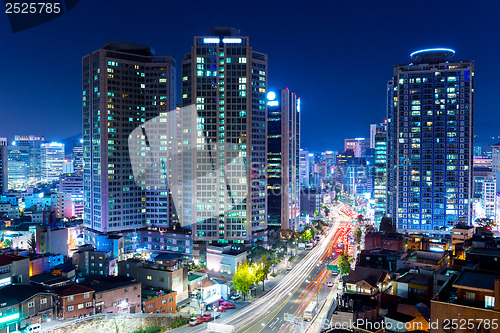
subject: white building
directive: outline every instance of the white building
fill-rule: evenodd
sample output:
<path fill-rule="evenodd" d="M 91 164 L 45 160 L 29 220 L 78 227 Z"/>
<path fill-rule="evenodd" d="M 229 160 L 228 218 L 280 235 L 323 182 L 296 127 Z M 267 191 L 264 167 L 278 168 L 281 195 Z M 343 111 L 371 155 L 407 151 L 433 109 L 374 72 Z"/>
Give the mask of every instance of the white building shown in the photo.
<path fill-rule="evenodd" d="M 42 180 L 48 182 L 54 181 L 59 179 L 59 175 L 63 173 L 63 166 L 65 162 L 64 153 L 64 144 L 55 142 L 50 143 L 45 143 L 41 145 L 42 167 Z"/>

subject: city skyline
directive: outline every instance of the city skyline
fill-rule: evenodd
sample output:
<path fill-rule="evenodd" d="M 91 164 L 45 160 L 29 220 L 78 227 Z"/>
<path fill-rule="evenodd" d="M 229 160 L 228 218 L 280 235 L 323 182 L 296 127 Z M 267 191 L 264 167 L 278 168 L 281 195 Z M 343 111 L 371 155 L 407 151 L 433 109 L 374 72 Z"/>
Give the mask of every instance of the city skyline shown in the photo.
<path fill-rule="evenodd" d="M 385 84 L 389 77 L 385 69 L 409 58 L 409 54 L 418 49 L 441 46 L 453 48 L 465 59 L 474 59 L 479 68 L 492 61 L 496 52 L 478 39 L 473 39 L 471 34 L 485 35 L 487 31 L 496 31 L 497 22 L 479 7 L 465 7 L 473 14 L 467 27 L 457 27 L 462 34 L 445 34 L 445 28 L 450 21 L 447 17 L 439 19 L 439 8 L 446 9 L 445 4 L 436 4 L 436 11 L 425 13 L 429 24 L 417 29 L 415 24 L 400 19 L 396 20 L 400 27 L 394 31 L 394 38 L 401 36 L 399 30 L 408 30 L 409 37 L 394 44 L 391 39 L 380 38 L 388 25 L 384 20 L 391 16 L 396 17 L 400 10 L 387 6 L 382 9 L 371 4 L 365 5 L 374 11 L 363 11 L 353 18 L 351 5 L 342 4 L 332 13 L 344 12 L 350 15 L 331 14 L 338 19 L 328 28 L 322 23 L 312 22 L 311 11 L 297 4 L 297 10 L 286 10 L 290 17 L 304 20 L 302 28 L 298 30 L 277 14 L 275 5 L 267 3 L 265 15 L 277 20 L 265 29 L 250 25 L 251 17 L 242 14 L 228 20 L 223 9 L 212 16 L 218 25 L 236 26 L 243 35 L 250 36 L 250 42 L 271 56 L 269 90 L 288 86 L 304 98 L 303 137 L 302 146 L 312 150 L 341 149 L 344 137 L 368 137 L 367 123 L 379 123 L 385 119 Z M 85 15 L 80 14 L 93 11 L 93 4 L 81 3 L 68 14 L 44 25 L 16 34 L 2 34 L 3 44 L 22 54 L 28 54 L 32 48 L 46 48 L 38 57 L 28 61 L 37 69 L 29 73 L 30 80 L 26 83 L 23 65 L 27 58 L 2 54 L 2 62 L 11 64 L 4 73 L 10 77 L 8 84 L 4 83 L 1 95 L 4 103 L 2 115 L 6 121 L 0 125 L 0 129 L 8 139 L 20 132 L 16 126 L 20 114 L 32 120 L 24 125 L 25 133 L 44 136 L 49 140 L 66 138 L 82 132 L 79 120 L 81 86 L 77 76 L 67 74 L 77 72 L 81 57 L 111 40 L 121 40 L 150 45 L 156 49 L 158 54 L 165 54 L 180 62 L 193 36 L 202 34 L 206 28 L 216 23 L 201 18 L 187 28 L 182 18 L 172 17 L 160 35 L 154 31 L 145 35 L 141 32 L 148 28 L 156 28 L 154 19 L 137 26 L 127 21 L 133 15 L 123 8 L 117 8 L 117 18 L 108 18 L 98 12 L 94 13 L 98 28 L 92 26 L 90 32 L 98 29 L 100 34 L 81 31 L 76 26 Z M 495 106 L 487 97 L 494 92 L 495 71 L 484 71 L 477 79 L 477 87 L 481 92 L 476 95 L 476 142 L 494 143 L 490 136 L 498 136 L 498 119 L 489 120 L 488 115 Z M 332 65 L 326 66 L 320 71 L 303 59 L 314 59 L 321 53 L 325 54 Z M 52 43 L 48 50 L 44 35 L 53 41 L 67 38 L 71 30 L 70 44 Z M 352 122 L 347 126 L 343 126 L 353 112 L 366 122 Z M 282 45 L 273 41 L 286 30 L 292 33 L 284 36 Z M 320 41 L 328 36 L 336 42 L 326 45 Z M 185 10 L 182 4 L 174 4 L 173 10 L 180 11 Z M 18 94 L 27 89 L 32 91 L 28 98 Z M 356 91 L 363 91 L 363 99 L 356 98 Z M 461 9 L 453 8 L 455 14 L 466 14 Z M 11 72 L 14 67 L 21 71 L 16 76 Z M 361 24 L 353 24 L 348 20 L 354 18 Z M 321 18 L 327 14 L 313 12 Z M 178 92 L 176 104 L 182 101 Z M 119 33 L 110 26 L 120 27 Z M 56 56 L 57 52 L 64 52 L 62 57 Z M 158 14 L 148 11 L 153 18 Z M 7 29 L 5 16 L 3 28 Z M 355 85 L 359 88 L 355 90 L 349 88 Z M 21 97 L 24 103 L 16 103 Z M 416 8 L 417 14 L 424 9 Z M 15 124 L 8 127 L 4 123 Z M 318 83 L 311 85 L 311 80 Z"/>

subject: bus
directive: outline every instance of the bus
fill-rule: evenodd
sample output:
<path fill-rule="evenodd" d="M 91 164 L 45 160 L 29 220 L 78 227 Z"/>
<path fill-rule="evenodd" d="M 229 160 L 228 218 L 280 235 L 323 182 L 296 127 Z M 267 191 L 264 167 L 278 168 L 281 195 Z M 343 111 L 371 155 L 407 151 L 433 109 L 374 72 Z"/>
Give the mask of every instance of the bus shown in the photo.
<path fill-rule="evenodd" d="M 314 318 L 317 306 L 317 305 L 316 301 L 312 301 L 307 307 L 304 311 L 303 316 L 303 320 L 307 321 L 311 321 Z"/>

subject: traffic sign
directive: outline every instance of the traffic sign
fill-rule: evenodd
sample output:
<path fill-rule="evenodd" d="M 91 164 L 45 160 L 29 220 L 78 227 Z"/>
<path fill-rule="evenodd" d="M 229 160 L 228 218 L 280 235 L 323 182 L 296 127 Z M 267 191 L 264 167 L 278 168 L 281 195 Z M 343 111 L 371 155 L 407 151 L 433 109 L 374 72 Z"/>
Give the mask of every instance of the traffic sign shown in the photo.
<path fill-rule="evenodd" d="M 295 316 L 293 314 L 285 313 L 284 316 L 284 321 L 290 322 L 294 322 L 295 320 Z"/>
<path fill-rule="evenodd" d="M 327 270 L 333 271 L 334 272 L 338 272 L 338 265 L 327 265 Z"/>

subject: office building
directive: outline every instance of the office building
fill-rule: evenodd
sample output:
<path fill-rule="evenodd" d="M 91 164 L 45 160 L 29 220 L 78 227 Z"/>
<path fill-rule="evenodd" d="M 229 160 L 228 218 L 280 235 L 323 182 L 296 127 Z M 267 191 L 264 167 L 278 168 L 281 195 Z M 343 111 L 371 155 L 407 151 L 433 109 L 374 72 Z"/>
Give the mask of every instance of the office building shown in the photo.
<path fill-rule="evenodd" d="M 370 147 L 370 139 L 360 138 L 357 138 L 353 139 L 345 139 L 345 143 L 344 148 L 345 151 L 349 150 L 353 150 L 355 158 L 356 157 L 360 157 L 364 156 L 364 153 L 366 149 Z"/>
<path fill-rule="evenodd" d="M 147 223 L 167 226 L 169 222 L 168 212 L 169 200 L 168 193 L 145 189 L 136 184 L 133 175 L 128 148 L 129 134 L 136 128 L 160 114 L 174 109 L 175 83 L 175 61 L 168 56 L 156 56 L 153 49 L 147 46 L 124 42 L 109 42 L 102 48 L 82 58 L 83 129 L 84 189 L 84 226 L 103 233 L 139 228 Z M 130 140 L 144 141 L 144 137 L 137 137 Z"/>
<path fill-rule="evenodd" d="M 267 78 L 267 55 L 253 50 L 249 43 L 249 38 L 240 34 L 238 29 L 226 27 L 215 27 L 208 30 L 205 36 L 196 36 L 190 53 L 186 54 L 182 63 L 182 106 L 196 105 L 198 123 L 192 132 L 180 133 L 179 138 L 187 144 L 198 143 L 195 154 L 183 159 L 181 173 L 186 180 L 179 189 L 179 201 L 175 205 L 182 225 L 192 224 L 193 228 L 193 239 L 199 243 L 214 242 L 236 244 L 249 244 L 261 240 L 267 243 L 266 176 L 266 100 Z M 202 172 L 211 175 L 197 179 Z"/>
<path fill-rule="evenodd" d="M 27 147 L 27 149 L 29 156 L 27 167 L 27 176 L 35 181 L 41 181 L 43 177 L 42 166 L 41 145 L 45 142 L 44 137 L 42 137 L 31 135 L 27 136 L 19 135 L 15 135 L 13 143 L 14 146 L 23 147 Z"/>
<path fill-rule="evenodd" d="M 7 176 L 9 187 L 14 188 L 25 187 L 28 181 L 29 177 L 29 171 L 28 167 L 30 162 L 30 156 L 29 147 L 25 146 L 20 146 L 12 145 L 7 148 L 8 153 L 7 166 Z"/>
<path fill-rule="evenodd" d="M 374 138 L 373 136 L 375 154 L 374 167 L 374 196 L 375 204 L 374 211 L 375 223 L 380 224 L 382 217 L 386 214 L 387 204 L 387 123 L 380 124 L 376 124 L 374 131 Z"/>
<path fill-rule="evenodd" d="M 473 145 L 473 107 L 474 65 L 473 61 L 451 60 L 455 52 L 449 49 L 428 49 L 411 53 L 412 62 L 394 66 L 394 78 L 389 83 L 389 96 L 393 100 L 388 106 L 388 119 L 389 123 L 388 136 L 388 188 L 389 214 L 395 222 L 398 230 L 439 230 L 444 227 L 453 227 L 459 220 L 469 224 L 471 218 Z"/>
<path fill-rule="evenodd" d="M 65 158 L 64 153 L 65 145 L 61 143 L 52 142 L 50 143 L 45 143 L 41 144 L 42 173 L 42 181 L 48 182 L 57 181 L 59 177 L 63 172 L 63 167 L 65 163 Z"/>
<path fill-rule="evenodd" d="M 267 135 L 267 165 L 268 187 L 267 195 L 268 205 L 268 225 L 280 226 L 281 230 L 297 230 L 299 224 L 300 210 L 300 139 L 300 99 L 288 89 L 283 89 L 276 92 L 272 91 L 267 93 L 267 124 L 268 128 Z"/>
<path fill-rule="evenodd" d="M 8 152 L 7 139 L 5 138 L 0 138 L 0 193 L 6 193 L 8 190 Z"/>
<path fill-rule="evenodd" d="M 300 188 L 302 189 L 311 187 L 310 186 L 310 181 L 309 179 L 310 175 L 309 152 L 309 151 L 301 149 L 300 150 L 299 155 L 300 161 L 299 159 L 300 168 L 299 166 L 300 172 Z"/>
<path fill-rule="evenodd" d="M 72 155 L 73 167 L 74 171 L 83 171 L 83 139 L 82 139 L 75 141 L 73 148 Z"/>

